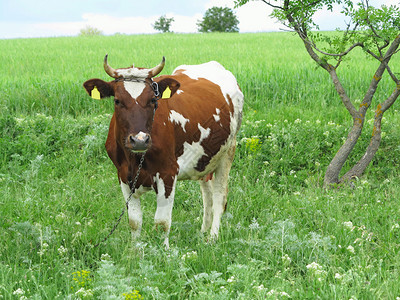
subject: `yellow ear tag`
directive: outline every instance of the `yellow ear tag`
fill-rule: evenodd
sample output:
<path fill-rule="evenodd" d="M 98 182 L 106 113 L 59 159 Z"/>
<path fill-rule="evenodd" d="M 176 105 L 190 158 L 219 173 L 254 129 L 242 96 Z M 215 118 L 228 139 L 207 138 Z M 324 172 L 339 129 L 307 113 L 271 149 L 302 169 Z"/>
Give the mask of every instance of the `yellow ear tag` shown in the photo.
<path fill-rule="evenodd" d="M 163 98 L 170 98 L 171 96 L 171 91 L 169 87 L 167 87 L 164 91 L 162 97 Z"/>
<path fill-rule="evenodd" d="M 100 93 L 95 85 L 93 89 L 91 92 L 91 97 L 94 99 L 99 100 L 101 99 L 100 94 Z"/>

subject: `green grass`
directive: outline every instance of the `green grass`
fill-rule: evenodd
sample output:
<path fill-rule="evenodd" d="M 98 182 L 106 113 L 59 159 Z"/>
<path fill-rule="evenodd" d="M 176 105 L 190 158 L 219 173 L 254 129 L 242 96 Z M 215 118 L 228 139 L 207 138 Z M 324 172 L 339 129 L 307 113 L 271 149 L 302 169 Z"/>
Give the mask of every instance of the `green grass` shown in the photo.
<path fill-rule="evenodd" d="M 1 40 L 0 109 L 0 299 L 131 299 L 140 294 L 145 299 L 330 299 L 394 299 L 400 295 L 399 277 L 400 205 L 398 199 L 400 191 L 400 132 L 399 103 L 385 114 L 384 137 L 380 149 L 365 175 L 351 187 L 325 191 L 321 186 L 326 167 L 346 136 L 351 122 L 333 89 L 327 74 L 317 68 L 305 52 L 299 39 L 289 33 L 178 35 L 180 34 Z M 155 195 L 149 192 L 143 199 L 144 226 L 139 244 L 132 243 L 126 218 L 105 244 L 95 250 L 91 246 L 108 234 L 124 204 L 115 169 L 104 148 L 112 108 L 111 101 L 97 101 L 89 98 L 82 87 L 83 81 L 96 77 L 109 80 L 102 68 L 102 59 L 107 52 L 112 67 L 125 67 L 133 63 L 138 66 L 155 66 L 165 55 L 167 62 L 163 75 L 169 73 L 180 64 L 193 64 L 213 60 L 219 61 L 237 77 L 246 99 L 243 125 L 239 134 L 235 161 L 231 172 L 228 211 L 224 216 L 219 240 L 212 244 L 200 232 L 202 217 L 202 202 L 197 182 L 179 182 L 176 195 L 169 251 L 163 248 L 161 238 L 154 229 Z M 368 86 L 375 63 L 356 60 L 364 55 L 357 52 L 339 72 L 356 104 Z M 372 124 L 367 122 L 365 133 L 349 163 L 357 161 L 368 143 Z M 378 90 L 375 106 L 393 87 L 386 76 Z M 399 58 L 395 56 L 394 69 L 397 73 L 400 66 Z"/>

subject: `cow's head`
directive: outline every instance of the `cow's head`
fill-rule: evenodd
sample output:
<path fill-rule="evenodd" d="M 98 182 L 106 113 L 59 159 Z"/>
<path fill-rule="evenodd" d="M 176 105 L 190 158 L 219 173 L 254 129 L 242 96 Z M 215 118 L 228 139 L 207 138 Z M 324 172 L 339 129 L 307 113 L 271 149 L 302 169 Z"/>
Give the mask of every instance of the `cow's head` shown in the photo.
<path fill-rule="evenodd" d="M 116 124 L 116 128 L 115 133 L 117 141 L 121 146 L 132 152 L 142 152 L 147 150 L 151 145 L 151 131 L 157 106 L 157 101 L 168 86 L 171 91 L 171 97 L 181 85 L 175 80 L 168 77 L 155 82 L 152 78 L 161 72 L 165 64 L 164 56 L 160 64 L 151 69 L 134 67 L 115 69 L 109 66 L 106 55 L 104 59 L 104 68 L 107 74 L 116 79 L 110 82 L 106 82 L 100 79 L 91 79 L 82 84 L 90 96 L 96 99 L 100 99 L 114 96 L 115 108 L 114 113 Z"/>

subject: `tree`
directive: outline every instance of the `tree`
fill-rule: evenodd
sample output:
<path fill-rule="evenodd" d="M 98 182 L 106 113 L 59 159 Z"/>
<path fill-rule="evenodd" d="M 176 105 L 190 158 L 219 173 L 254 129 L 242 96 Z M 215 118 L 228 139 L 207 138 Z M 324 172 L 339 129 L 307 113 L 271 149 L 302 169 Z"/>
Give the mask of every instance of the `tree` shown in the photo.
<path fill-rule="evenodd" d="M 87 25 L 86 27 L 80 30 L 80 36 L 88 36 L 103 35 L 103 32 L 100 30 L 94 27 Z"/>
<path fill-rule="evenodd" d="M 274 9 L 272 16 L 291 29 L 298 35 L 303 42 L 307 52 L 314 61 L 329 74 L 338 95 L 353 120 L 353 125 L 344 143 L 331 161 L 325 173 L 324 182 L 325 187 L 340 183 L 347 182 L 362 175 L 378 150 L 381 140 L 381 125 L 383 114 L 393 105 L 400 93 L 400 82 L 392 68 L 394 64 L 391 64 L 393 56 L 399 52 L 400 36 L 400 8 L 393 5 L 389 7 L 384 5 L 380 8 L 371 7 L 368 0 L 361 0 L 355 5 L 352 0 L 293 0 L 273 1 L 261 0 Z M 365 94 L 361 96 L 362 102 L 357 108 L 350 97 L 337 72 L 338 68 L 348 55 L 357 48 L 361 48 L 367 56 L 377 61 L 377 66 Z M 350 168 L 343 176 L 339 176 L 340 172 L 362 133 L 366 114 L 371 105 L 379 83 L 384 75 L 393 81 L 394 90 L 388 93 L 385 100 L 375 104 L 374 126 L 369 144 L 366 149 L 364 154 L 355 165 Z M 335 3 L 343 6 L 342 14 L 350 20 L 345 30 L 337 30 L 336 34 L 325 34 L 311 30 L 319 29 L 312 18 L 317 11 L 326 6 L 331 12 Z M 243 5 L 250 0 L 234 0 L 237 6 Z M 359 56 L 360 64 L 363 58 Z"/>
<path fill-rule="evenodd" d="M 239 30 L 237 26 L 239 22 L 232 9 L 225 7 L 212 7 L 206 11 L 204 16 L 202 20 L 199 20 L 197 24 L 199 32 L 238 32 Z"/>
<path fill-rule="evenodd" d="M 170 27 L 174 19 L 173 17 L 169 18 L 168 18 L 164 15 L 163 15 L 152 25 L 155 30 L 165 33 L 167 32 L 171 32 L 170 29 Z"/>

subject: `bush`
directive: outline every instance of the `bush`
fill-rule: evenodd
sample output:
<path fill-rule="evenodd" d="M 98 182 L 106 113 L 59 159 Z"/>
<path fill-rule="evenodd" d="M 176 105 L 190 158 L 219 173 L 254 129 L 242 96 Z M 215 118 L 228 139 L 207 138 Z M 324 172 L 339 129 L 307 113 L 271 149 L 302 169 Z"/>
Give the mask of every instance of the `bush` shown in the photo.
<path fill-rule="evenodd" d="M 103 35 L 103 32 L 100 30 L 96 28 L 92 27 L 88 25 L 86 27 L 80 30 L 80 32 L 79 36 L 94 36 Z"/>

